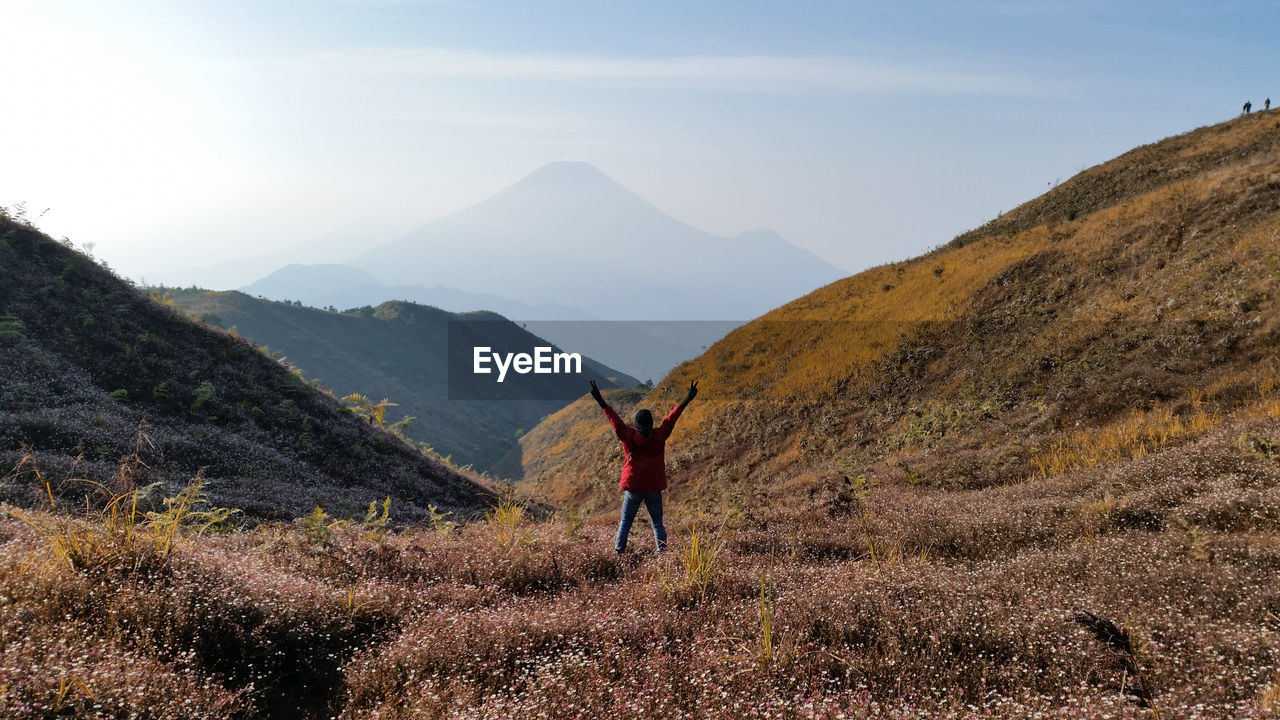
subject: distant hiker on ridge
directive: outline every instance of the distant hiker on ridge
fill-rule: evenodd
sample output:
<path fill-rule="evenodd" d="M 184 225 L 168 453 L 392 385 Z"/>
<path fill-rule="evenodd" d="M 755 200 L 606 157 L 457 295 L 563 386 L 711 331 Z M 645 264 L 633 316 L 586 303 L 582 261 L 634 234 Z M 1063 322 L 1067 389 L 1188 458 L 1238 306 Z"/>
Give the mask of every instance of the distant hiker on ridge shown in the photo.
<path fill-rule="evenodd" d="M 1267 97 L 1264 102 L 1264 111 L 1269 109 L 1270 105 L 1270 101 L 1269 97 Z"/>
<path fill-rule="evenodd" d="M 658 427 L 654 429 L 652 412 L 647 409 L 637 410 L 634 415 L 634 427 L 627 425 L 604 399 L 594 381 L 590 381 L 592 396 L 603 410 L 618 439 L 622 442 L 626 458 L 621 474 L 620 487 L 624 492 L 620 521 L 615 541 L 615 553 L 622 554 L 625 550 L 630 530 L 641 503 L 646 506 L 653 529 L 657 550 L 662 553 L 666 546 L 666 532 L 663 522 L 662 491 L 666 489 L 665 444 L 683 410 L 698 394 L 697 380 L 691 383 L 684 399 L 674 407 Z"/>
<path fill-rule="evenodd" d="M 1251 101 L 1246 101 L 1243 106 L 1243 114 L 1250 114 L 1252 106 Z"/>

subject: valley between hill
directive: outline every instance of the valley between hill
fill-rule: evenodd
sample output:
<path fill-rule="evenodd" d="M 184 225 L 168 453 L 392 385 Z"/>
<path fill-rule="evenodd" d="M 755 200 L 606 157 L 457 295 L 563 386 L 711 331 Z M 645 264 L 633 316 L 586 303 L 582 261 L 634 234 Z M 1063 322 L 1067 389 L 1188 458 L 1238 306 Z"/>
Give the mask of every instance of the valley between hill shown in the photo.
<path fill-rule="evenodd" d="M 555 378 L 506 391 L 502 401 L 450 399 L 449 382 L 450 323 L 464 323 L 483 332 L 488 346 L 526 349 L 553 345 L 498 314 L 482 312 L 454 313 L 414 303 L 395 301 L 337 312 L 250 297 L 237 291 L 218 292 L 195 289 L 164 289 L 163 294 L 174 306 L 213 326 L 235 330 L 239 335 L 282 355 L 307 378 L 340 397 L 359 392 L 375 401 L 386 397 L 397 404 L 386 412 L 388 424 L 412 417 L 404 431 L 409 438 L 427 444 L 456 463 L 487 472 L 516 445 L 516 438 L 576 396 L 585 379 L 569 384 Z M 583 377 L 596 380 L 604 387 L 631 387 L 640 383 L 635 379 L 585 356 Z"/>

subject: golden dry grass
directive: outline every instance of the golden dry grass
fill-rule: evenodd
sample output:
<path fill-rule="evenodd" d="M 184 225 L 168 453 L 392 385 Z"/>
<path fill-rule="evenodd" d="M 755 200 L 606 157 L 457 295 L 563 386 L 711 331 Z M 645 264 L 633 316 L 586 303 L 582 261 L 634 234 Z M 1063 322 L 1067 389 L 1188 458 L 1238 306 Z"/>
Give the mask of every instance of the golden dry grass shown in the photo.
<path fill-rule="evenodd" d="M 1243 372 L 1225 374 L 1206 387 L 1188 389 L 1188 411 L 1180 415 L 1167 407 L 1141 412 L 1134 412 L 1119 420 L 1099 427 L 1073 432 L 1058 440 L 1049 448 L 1035 455 L 1031 461 L 1036 473 L 1045 477 L 1061 475 L 1078 468 L 1090 468 L 1129 459 L 1138 459 L 1188 439 L 1199 437 L 1229 421 L 1263 419 L 1280 417 L 1280 373 L 1264 368 L 1248 374 L 1248 384 L 1253 390 L 1246 403 L 1226 415 L 1202 410 L 1206 403 L 1213 403 L 1225 390 L 1238 388 L 1247 375 Z"/>

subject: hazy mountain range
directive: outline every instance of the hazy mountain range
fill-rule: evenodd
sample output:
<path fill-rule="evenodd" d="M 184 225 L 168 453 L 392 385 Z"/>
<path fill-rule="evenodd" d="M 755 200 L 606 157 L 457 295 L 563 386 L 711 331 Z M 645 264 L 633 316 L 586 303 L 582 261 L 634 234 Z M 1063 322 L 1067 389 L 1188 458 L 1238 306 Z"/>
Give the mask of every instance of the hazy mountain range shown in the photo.
<path fill-rule="evenodd" d="M 715 236 L 669 217 L 586 162 L 553 162 L 481 203 L 434 222 L 341 263 L 288 263 L 240 289 L 251 295 L 338 310 L 401 299 L 457 312 L 487 310 L 530 324 L 533 332 L 640 378 L 658 379 L 678 363 L 692 358 L 739 323 L 844 276 L 844 272 L 766 229 L 744 233 L 733 239 Z M 575 327 L 561 321 L 628 320 L 636 323 L 615 327 L 598 324 Z M 263 256 L 262 263 L 280 263 L 283 254 Z M 332 242 L 319 247 L 326 257 L 333 257 Z M 294 257 L 301 259 L 309 252 L 304 244 Z M 670 322 L 707 321 L 674 327 Z"/>
<path fill-rule="evenodd" d="M 586 162 L 553 162 L 481 203 L 421 227 L 400 238 L 352 259 L 349 263 L 393 284 L 443 285 L 502 296 L 533 305 L 562 304 L 582 309 L 599 318 L 615 320 L 746 320 L 845 275 L 843 271 L 790 244 L 768 229 L 730 239 L 715 236 L 669 217 Z"/>

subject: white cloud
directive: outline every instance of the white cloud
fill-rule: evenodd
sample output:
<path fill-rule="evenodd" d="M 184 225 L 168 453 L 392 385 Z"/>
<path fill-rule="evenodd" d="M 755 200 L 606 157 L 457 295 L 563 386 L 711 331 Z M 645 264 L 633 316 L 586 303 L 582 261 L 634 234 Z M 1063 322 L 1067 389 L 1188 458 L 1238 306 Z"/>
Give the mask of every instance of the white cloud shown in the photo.
<path fill-rule="evenodd" d="M 693 56 L 658 58 L 620 58 L 600 56 L 532 54 L 486 54 L 434 48 L 364 48 L 309 54 L 286 64 L 295 70 L 331 77 L 345 74 L 537 82 L 629 88 L 639 87 L 760 92 L 826 91 L 900 95 L 959 95 L 1041 97 L 1050 93 L 1027 76 L 1010 73 L 898 64 L 841 57 L 727 56 Z"/>

